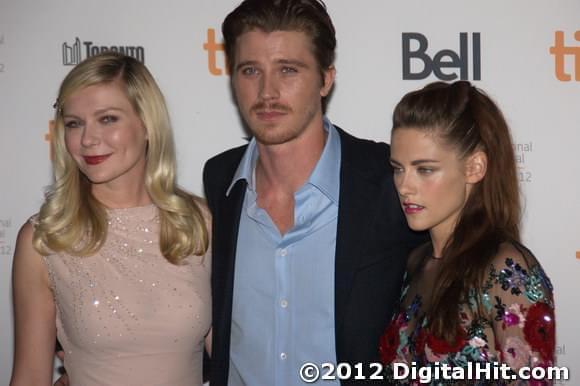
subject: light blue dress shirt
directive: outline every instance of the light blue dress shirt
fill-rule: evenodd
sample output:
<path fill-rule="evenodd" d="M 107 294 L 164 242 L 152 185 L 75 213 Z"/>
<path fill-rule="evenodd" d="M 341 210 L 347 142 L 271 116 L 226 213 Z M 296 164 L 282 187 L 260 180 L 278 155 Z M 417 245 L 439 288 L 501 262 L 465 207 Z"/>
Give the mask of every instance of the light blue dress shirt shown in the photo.
<path fill-rule="evenodd" d="M 304 362 L 322 363 L 327 362 L 336 363 L 334 300 L 334 284 L 336 237 L 339 199 L 341 147 L 339 133 L 325 117 L 324 127 L 328 134 L 322 154 L 307 182 L 295 194 L 294 226 L 283 237 L 265 210 L 258 207 L 255 182 L 255 168 L 259 153 L 254 139 L 250 142 L 231 184 L 241 179 L 246 179 L 247 188 L 241 214 L 235 265 L 229 376 L 228 385 L 233 386 L 284 386 L 303 385 L 298 371 Z M 338 381 L 319 381 L 325 385 L 339 385 Z"/>

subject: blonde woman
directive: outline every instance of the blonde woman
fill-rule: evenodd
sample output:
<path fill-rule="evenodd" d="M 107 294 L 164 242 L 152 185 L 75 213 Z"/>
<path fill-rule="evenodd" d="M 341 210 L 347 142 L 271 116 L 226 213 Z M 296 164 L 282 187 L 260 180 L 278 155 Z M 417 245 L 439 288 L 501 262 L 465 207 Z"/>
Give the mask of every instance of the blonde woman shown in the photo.
<path fill-rule="evenodd" d="M 163 96 L 153 78 L 144 65 L 132 58 L 113 52 L 89 58 L 74 68 L 62 82 L 56 104 L 53 171 L 55 179 L 38 214 L 23 226 L 19 233 L 13 267 L 13 289 L 16 344 L 11 385 L 51 385 L 55 338 L 62 343 L 69 385 L 200 385 L 204 339 L 209 336 L 211 313 L 208 242 L 208 211 L 201 201 L 177 187 L 174 145 L 167 111 Z"/>

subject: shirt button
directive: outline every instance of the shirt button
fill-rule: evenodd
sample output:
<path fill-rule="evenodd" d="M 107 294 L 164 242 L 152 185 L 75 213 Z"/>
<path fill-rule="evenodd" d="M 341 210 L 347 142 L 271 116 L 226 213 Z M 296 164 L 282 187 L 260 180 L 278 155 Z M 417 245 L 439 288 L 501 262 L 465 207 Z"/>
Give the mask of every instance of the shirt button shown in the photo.
<path fill-rule="evenodd" d="M 280 354 L 280 358 L 283 360 L 285 360 L 287 358 L 287 354 L 283 352 Z"/>
<path fill-rule="evenodd" d="M 287 255 L 287 251 L 284 247 L 284 249 L 281 249 L 280 254 L 283 258 L 285 256 Z"/>
<path fill-rule="evenodd" d="M 288 305 L 288 301 L 284 299 L 282 300 L 281 300 L 280 304 L 282 308 L 287 308 Z"/>

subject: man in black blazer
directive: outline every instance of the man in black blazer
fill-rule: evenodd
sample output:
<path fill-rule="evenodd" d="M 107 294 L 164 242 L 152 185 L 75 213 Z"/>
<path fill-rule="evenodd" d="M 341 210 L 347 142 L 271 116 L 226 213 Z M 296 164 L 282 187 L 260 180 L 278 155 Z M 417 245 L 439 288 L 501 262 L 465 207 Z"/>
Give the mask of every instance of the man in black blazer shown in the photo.
<path fill-rule="evenodd" d="M 211 386 L 265 383 L 269 386 L 302 384 L 297 368 L 283 375 L 269 368 L 271 363 L 257 363 L 255 369 L 247 364 L 232 363 L 231 350 L 237 350 L 236 357 L 265 358 L 273 343 L 269 341 L 260 342 L 260 334 L 235 312 L 235 286 L 234 277 L 246 280 L 239 272 L 252 257 L 243 255 L 249 248 L 239 243 L 252 243 L 240 229 L 247 221 L 248 194 L 255 195 L 255 204 L 265 212 L 281 236 L 301 226 L 295 223 L 295 195 L 311 178 L 331 140 L 338 144 L 340 157 L 336 163 L 338 200 L 335 232 L 331 233 L 336 248 L 332 256 L 333 272 L 328 289 L 334 299 L 332 320 L 328 321 L 334 327 L 333 356 L 337 363 L 364 364 L 365 375 L 369 373 L 369 363 L 378 361 L 378 340 L 393 313 L 398 297 L 409 251 L 425 239 L 425 235 L 413 233 L 407 227 L 392 180 L 388 145 L 355 138 L 326 120 L 323 115 L 323 103 L 333 85 L 335 70 L 333 65 L 335 45 L 334 28 L 323 4 L 317 0 L 246 0 L 225 19 L 222 28 L 234 94 L 240 113 L 254 138 L 251 143 L 219 154 L 206 163 L 203 176 L 207 200 L 213 216 L 212 251 L 213 331 L 211 377 Z M 244 336 L 244 328 L 259 341 L 253 342 L 254 352 L 242 352 L 244 343 L 232 348 L 232 323 Z M 254 308 L 252 297 L 243 297 L 243 307 Z M 365 380 L 343 380 L 342 384 L 369 384 Z M 300 282 L 305 288 L 314 287 L 315 282 Z M 291 318 L 309 317 L 308 310 Z M 249 171 L 244 178 L 238 177 L 245 166 Z M 274 280 L 260 276 L 260 280 Z"/>

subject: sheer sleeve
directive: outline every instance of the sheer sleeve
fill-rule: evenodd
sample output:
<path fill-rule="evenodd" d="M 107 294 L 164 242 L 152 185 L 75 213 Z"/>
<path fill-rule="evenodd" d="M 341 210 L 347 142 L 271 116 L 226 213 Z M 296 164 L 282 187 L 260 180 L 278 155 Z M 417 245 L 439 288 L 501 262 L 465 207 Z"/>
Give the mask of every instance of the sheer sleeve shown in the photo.
<path fill-rule="evenodd" d="M 554 361 L 555 341 L 555 323 L 552 287 L 549 279 L 536 259 L 527 249 L 518 245 L 509 244 L 502 247 L 491 265 L 487 279 L 484 283 L 483 294 L 483 304 L 488 312 L 495 337 L 495 346 L 501 361 L 507 364 L 514 370 L 527 366 L 532 367 L 547 367 L 553 365 Z"/>

